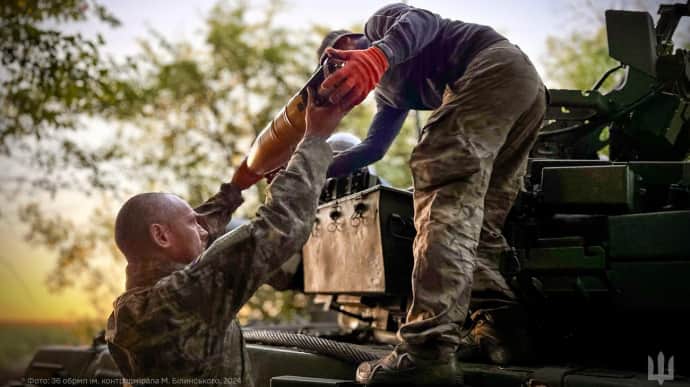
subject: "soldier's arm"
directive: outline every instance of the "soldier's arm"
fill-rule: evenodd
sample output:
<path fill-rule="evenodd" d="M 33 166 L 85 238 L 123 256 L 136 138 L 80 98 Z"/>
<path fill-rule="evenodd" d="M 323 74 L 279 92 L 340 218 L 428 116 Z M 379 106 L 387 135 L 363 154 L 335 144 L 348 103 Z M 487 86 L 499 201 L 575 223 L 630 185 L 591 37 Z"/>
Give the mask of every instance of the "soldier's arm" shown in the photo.
<path fill-rule="evenodd" d="M 311 231 L 316 209 L 318 196 L 325 181 L 326 169 L 332 158 L 330 148 L 322 137 L 306 137 L 298 146 L 285 171 L 280 173 L 269 187 L 266 202 L 259 210 L 256 220 L 218 238 L 195 263 L 162 279 L 154 286 L 150 295 L 151 302 L 165 304 L 179 319 L 196 316 L 209 324 L 226 326 L 233 319 L 240 308 L 263 283 L 286 261 L 294 254 L 300 251 Z"/>
<path fill-rule="evenodd" d="M 354 171 L 374 163 L 383 157 L 399 133 L 409 110 L 393 108 L 377 100 L 377 112 L 374 117 L 368 131 L 367 136 L 361 143 L 350 148 L 334 157 L 333 162 L 329 168 L 328 173 L 328 177 L 334 177 L 346 175 Z"/>
<path fill-rule="evenodd" d="M 240 189 L 232 184 L 228 183 L 223 183 L 218 192 L 201 205 L 195 208 L 195 211 L 203 216 L 203 227 L 209 232 L 208 246 L 219 237 L 225 233 L 226 227 L 235 211 L 243 202 Z"/>
<path fill-rule="evenodd" d="M 245 294 L 238 299 L 240 305 L 247 301 L 258 287 L 267 281 L 272 274 L 293 255 L 299 253 L 307 240 L 313 227 L 318 199 L 326 178 L 326 170 L 332 159 L 332 152 L 324 137 L 311 136 L 305 138 L 297 148 L 286 169 L 274 179 L 269 188 L 265 203 L 258 211 L 257 218 L 250 225 L 252 237 L 256 245 L 256 250 L 248 268 L 249 277 L 246 283 Z"/>
<path fill-rule="evenodd" d="M 436 37 L 440 29 L 440 16 L 428 11 L 403 4 L 391 4 L 380 9 L 369 18 L 365 26 L 365 33 L 372 44 L 382 50 L 386 56 L 390 65 L 401 63 L 415 56 Z"/>

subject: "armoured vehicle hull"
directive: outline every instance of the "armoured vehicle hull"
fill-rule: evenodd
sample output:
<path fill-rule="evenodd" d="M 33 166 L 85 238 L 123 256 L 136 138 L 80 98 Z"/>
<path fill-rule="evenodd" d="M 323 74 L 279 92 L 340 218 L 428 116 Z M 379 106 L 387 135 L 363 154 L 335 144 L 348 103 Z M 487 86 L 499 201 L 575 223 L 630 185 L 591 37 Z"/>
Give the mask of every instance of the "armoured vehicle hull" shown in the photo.
<path fill-rule="evenodd" d="M 569 365 L 549 365 L 522 367 L 506 367 L 477 363 L 462 363 L 465 386 L 513 387 L 517 386 L 582 387 L 602 386 L 617 387 L 658 386 L 657 380 L 649 380 L 648 372 L 626 371 Z M 353 379 L 356 364 L 292 347 L 283 347 L 272 345 L 247 344 L 252 364 L 253 377 L 257 386 L 287 387 L 300 386 L 357 386 Z M 105 344 L 92 347 L 46 347 L 37 353 L 27 370 L 25 379 L 14 385 L 47 385 L 68 384 L 91 385 L 119 385 L 121 381 L 119 371 L 109 355 Z M 672 387 L 690 386 L 690 380 L 677 375 L 674 379 L 663 384 Z M 374 347 L 379 350 L 388 348 Z"/>

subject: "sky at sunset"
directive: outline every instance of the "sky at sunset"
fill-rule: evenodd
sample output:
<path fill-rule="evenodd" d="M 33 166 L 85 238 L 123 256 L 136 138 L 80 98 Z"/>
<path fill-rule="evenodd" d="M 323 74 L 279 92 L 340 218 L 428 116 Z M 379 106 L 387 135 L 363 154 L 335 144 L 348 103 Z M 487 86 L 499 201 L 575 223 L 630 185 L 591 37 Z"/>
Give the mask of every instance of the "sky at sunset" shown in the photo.
<path fill-rule="evenodd" d="M 0 243 L 2 247 L 0 273 L 0 314 L 0 320 L 38 320 L 59 321 L 95 317 L 87 306 L 89 302 L 86 296 L 77 289 L 69 289 L 59 294 L 50 293 L 44 283 L 47 275 L 55 264 L 55 256 L 49 251 L 34 248 L 21 240 L 22 234 L 3 220 L 0 224 Z"/>
<path fill-rule="evenodd" d="M 68 290 L 59 294 L 51 294 L 45 286 L 45 278 L 55 264 L 55 253 L 35 248 L 22 240 L 26 230 L 3 209 L 0 213 L 0 320 L 70 320 L 86 317 L 107 317 L 89 315 L 88 298 L 78 290 Z M 412 5 L 430 10 L 449 18 L 490 25 L 519 45 L 533 60 L 543 76 L 542 59 L 546 56 L 545 43 L 548 36 L 563 36 L 575 30 L 588 31 L 588 25 L 576 23 L 573 14 L 575 1 L 555 0 L 516 1 L 500 0 L 487 1 L 432 0 L 428 1 L 407 1 Z M 205 16 L 217 0 L 155 0 L 151 1 L 131 0 L 103 0 L 104 4 L 122 21 L 122 26 L 113 30 L 95 22 L 65 28 L 70 31 L 78 30 L 87 34 L 102 33 L 107 43 L 107 52 L 119 59 L 138 53 L 138 39 L 149 36 L 149 30 L 156 30 L 171 41 L 188 40 L 200 45 L 204 38 L 203 29 Z M 355 0 L 325 2 L 321 1 L 287 1 L 286 11 L 279 16 L 279 23 L 293 28 L 306 30 L 307 26 L 316 23 L 338 29 L 364 22 L 369 15 L 388 2 Z M 52 199 L 56 211 L 78 219 L 92 203 L 88 200 L 68 193 Z M 111 274 L 124 284 L 124 272 L 119 268 Z M 248 2 L 260 8 L 262 2 Z M 103 305 L 108 306 L 112 300 L 103 300 Z"/>

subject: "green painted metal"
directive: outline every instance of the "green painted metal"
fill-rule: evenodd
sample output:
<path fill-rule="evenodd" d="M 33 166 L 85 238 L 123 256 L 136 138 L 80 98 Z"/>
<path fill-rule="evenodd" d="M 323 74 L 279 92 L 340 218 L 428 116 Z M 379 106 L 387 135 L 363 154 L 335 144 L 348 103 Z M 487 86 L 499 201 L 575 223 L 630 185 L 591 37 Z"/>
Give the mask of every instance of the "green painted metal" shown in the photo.
<path fill-rule="evenodd" d="M 321 355 L 306 352 L 295 349 L 252 344 L 247 345 L 250 358 L 253 378 L 257 386 L 269 386 L 271 378 L 285 375 L 305 377 L 316 377 L 334 379 L 352 380 L 357 365 L 347 363 Z"/>
<path fill-rule="evenodd" d="M 611 266 L 610 277 L 613 284 L 619 291 L 615 293 L 614 303 L 615 307 L 625 310 L 634 310 L 649 313 L 660 311 L 671 312 L 685 316 L 681 321 L 687 321 L 688 312 L 690 312 L 690 287 L 688 283 L 690 278 L 690 261 L 660 261 L 658 262 L 613 262 Z M 686 332 L 676 332 L 678 338 L 688 337 Z M 673 332 L 657 332 L 658 337 L 667 334 L 673 334 Z M 660 322 L 659 328 L 666 324 Z"/>
<path fill-rule="evenodd" d="M 529 250 L 525 269 L 532 271 L 569 271 L 605 269 L 606 265 L 606 257 L 604 249 L 598 246 L 594 246 L 587 248 L 580 246 L 564 247 L 544 248 L 533 248 Z"/>
<path fill-rule="evenodd" d="M 660 212 L 614 216 L 608 217 L 609 233 L 609 254 L 612 260 L 651 260 L 656 261 L 677 260 L 690 261 L 690 211 L 675 211 L 671 212 Z"/>
<path fill-rule="evenodd" d="M 635 209 L 636 194 L 635 177 L 627 165 L 609 165 L 605 166 L 555 167 L 547 167 L 542 170 L 541 189 L 545 205 L 556 207 L 562 211 L 581 213 L 583 211 L 599 210 L 609 212 L 627 212 Z"/>
<path fill-rule="evenodd" d="M 656 76 L 656 58 L 657 54 L 656 43 L 656 39 L 652 17 L 648 13 L 642 12 L 618 11 L 608 10 L 605 14 L 608 35 L 607 33 L 609 52 L 611 57 L 625 63 L 652 76 Z M 635 45 L 628 44 L 629 41 L 636 41 Z"/>
<path fill-rule="evenodd" d="M 644 181 L 645 185 L 664 185 L 680 183 L 684 180 L 684 175 L 690 173 L 690 161 L 673 162 L 657 161 L 640 161 L 624 163 L 636 174 Z"/>
<path fill-rule="evenodd" d="M 690 149 L 689 123 L 687 119 L 688 97 L 690 93 L 690 56 L 687 50 L 674 50 L 671 38 L 680 18 L 688 15 L 687 4 L 676 4 L 672 6 L 662 6 L 659 10 L 661 17 L 655 27 L 652 22 L 652 17 L 646 12 L 611 10 L 606 11 L 606 24 L 610 56 L 622 62 L 616 70 L 625 71 L 624 81 L 613 90 L 604 93 L 599 90 L 600 82 L 591 90 L 552 90 L 550 107 L 547 112 L 548 123 L 543 129 L 533 154 L 559 158 L 596 158 L 598 150 L 609 144 L 608 155 L 615 161 L 650 160 L 683 160 Z M 608 136 L 601 136 L 605 129 Z"/>

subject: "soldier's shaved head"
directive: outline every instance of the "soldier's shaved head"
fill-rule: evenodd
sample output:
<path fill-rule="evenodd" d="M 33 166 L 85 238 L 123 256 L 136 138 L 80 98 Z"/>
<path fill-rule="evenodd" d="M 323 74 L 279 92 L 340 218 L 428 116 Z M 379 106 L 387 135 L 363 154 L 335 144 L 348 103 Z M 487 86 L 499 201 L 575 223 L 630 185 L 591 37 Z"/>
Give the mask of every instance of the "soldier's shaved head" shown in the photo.
<path fill-rule="evenodd" d="M 139 194 L 127 200 L 118 213 L 115 223 L 115 240 L 118 247 L 128 260 L 135 260 L 152 252 L 157 247 L 150 236 L 149 227 L 155 223 L 169 223 L 181 199 L 174 195 L 166 193 L 151 192 Z"/>

